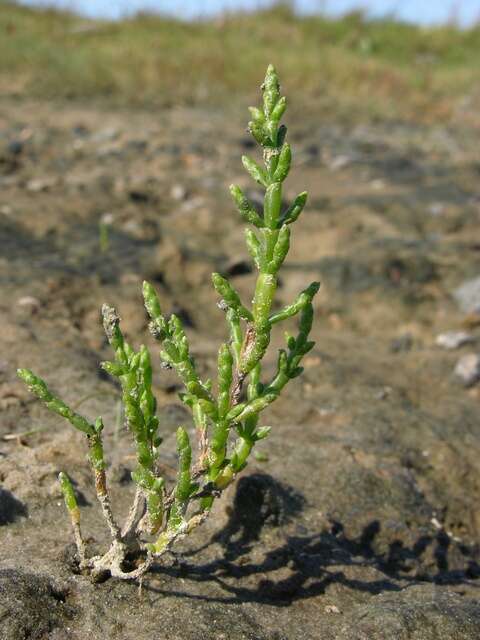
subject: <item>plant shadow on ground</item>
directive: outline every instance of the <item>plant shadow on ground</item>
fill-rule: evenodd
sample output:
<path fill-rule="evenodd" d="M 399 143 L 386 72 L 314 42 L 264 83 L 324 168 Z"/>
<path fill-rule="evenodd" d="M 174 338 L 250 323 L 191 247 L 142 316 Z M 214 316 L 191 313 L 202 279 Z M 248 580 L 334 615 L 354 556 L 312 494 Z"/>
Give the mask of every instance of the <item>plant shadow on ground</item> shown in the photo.
<path fill-rule="evenodd" d="M 377 519 L 370 522 L 357 537 L 348 538 L 341 522 L 331 521 L 330 527 L 316 534 L 290 537 L 281 545 L 268 551 L 260 563 L 250 563 L 249 553 L 258 542 L 263 526 L 279 526 L 290 520 L 303 509 L 304 498 L 265 474 L 255 474 L 239 481 L 234 503 L 226 527 L 202 547 L 176 557 L 172 566 L 158 566 L 153 570 L 154 574 L 198 582 L 214 582 L 229 594 L 224 597 L 214 597 L 160 588 L 146 584 L 144 588 L 155 593 L 228 604 L 251 602 L 287 607 L 295 601 L 322 595 L 330 585 L 337 583 L 353 590 L 376 594 L 386 591 L 400 591 L 410 584 L 429 583 L 454 586 L 480 578 L 480 565 L 474 560 L 475 550 L 459 545 L 464 564 L 463 568 L 451 568 L 448 555 L 453 541 L 441 530 L 435 535 L 423 535 L 409 548 L 400 539 L 390 543 L 387 553 L 379 553 L 374 548 L 374 543 L 381 530 L 381 524 Z M 196 564 L 187 560 L 215 542 L 224 550 L 222 557 L 203 564 Z M 364 571 L 367 567 L 382 573 L 383 577 L 371 580 L 358 579 L 345 574 L 355 574 L 354 568 Z M 253 587 L 235 585 L 233 581 L 255 577 L 259 579 Z M 264 576 L 283 569 L 284 577 L 274 580 Z M 425 570 L 421 558 L 428 553 L 433 560 Z"/>
<path fill-rule="evenodd" d="M 0 527 L 15 522 L 20 517 L 28 517 L 28 510 L 26 506 L 14 496 L 11 492 L 0 487 Z"/>

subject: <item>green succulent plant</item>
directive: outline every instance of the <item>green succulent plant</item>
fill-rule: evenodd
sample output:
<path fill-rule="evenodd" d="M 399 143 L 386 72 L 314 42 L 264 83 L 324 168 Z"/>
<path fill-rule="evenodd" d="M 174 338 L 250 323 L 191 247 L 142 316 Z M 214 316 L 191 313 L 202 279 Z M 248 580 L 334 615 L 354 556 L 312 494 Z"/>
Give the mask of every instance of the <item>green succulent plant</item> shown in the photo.
<path fill-rule="evenodd" d="M 181 319 L 175 315 L 165 316 L 152 284 L 143 282 L 144 305 L 150 317 L 150 331 L 160 345 L 160 357 L 164 367 L 173 368 L 183 384 L 182 401 L 192 412 L 199 452 L 194 461 L 188 432 L 180 425 L 177 431 L 178 470 L 175 486 L 169 487 L 157 469 L 162 440 L 155 398 L 153 394 L 151 356 L 144 345 L 137 352 L 124 338 L 116 310 L 106 305 L 102 309 L 104 329 L 114 355 L 112 361 L 101 363 L 102 368 L 120 383 L 126 424 L 135 445 L 136 467 L 131 475 L 137 487 L 134 501 L 123 528 L 118 525 L 111 509 L 102 439 L 103 422 L 100 417 L 93 423 L 74 411 L 52 393 L 43 380 L 27 369 L 18 369 L 18 375 L 47 408 L 63 417 L 86 435 L 98 499 L 113 540 L 106 554 L 88 557 L 80 526 L 80 513 L 70 480 L 64 472 L 60 474 L 59 480 L 74 532 L 80 568 L 96 577 L 106 572 L 120 579 L 138 579 L 179 538 L 188 534 L 207 518 L 214 501 L 245 467 L 257 442 L 270 436 L 271 427 L 260 424 L 261 412 L 277 399 L 288 382 L 302 373 L 301 360 L 315 345 L 309 338 L 313 317 L 313 300 L 320 283 L 313 282 L 301 292 L 293 303 L 278 311 L 272 311 L 279 271 L 289 251 L 291 226 L 300 216 L 308 198 L 305 192 L 298 195 L 289 207 L 282 209 L 282 187 L 291 167 L 291 148 L 285 140 L 288 128 L 280 122 L 286 108 L 286 99 L 281 97 L 277 72 L 269 65 L 263 86 L 263 108 L 252 107 L 249 131 L 263 150 L 263 166 L 248 156 L 241 158 L 245 169 L 265 190 L 263 212 L 258 212 L 239 187 L 233 184 L 230 190 L 240 216 L 249 225 L 245 231 L 246 244 L 258 273 L 251 308 L 244 304 L 230 282 L 218 273 L 212 275 L 213 285 L 220 298 L 219 305 L 225 312 L 230 336 L 218 349 L 218 384 L 200 379 Z M 273 326 L 293 316 L 299 316 L 297 336 L 286 334 L 286 347 L 279 350 L 276 374 L 269 380 L 262 379 L 262 361 L 268 348 Z M 125 569 L 125 558 L 135 550 L 144 558 L 138 567 L 130 571 Z"/>

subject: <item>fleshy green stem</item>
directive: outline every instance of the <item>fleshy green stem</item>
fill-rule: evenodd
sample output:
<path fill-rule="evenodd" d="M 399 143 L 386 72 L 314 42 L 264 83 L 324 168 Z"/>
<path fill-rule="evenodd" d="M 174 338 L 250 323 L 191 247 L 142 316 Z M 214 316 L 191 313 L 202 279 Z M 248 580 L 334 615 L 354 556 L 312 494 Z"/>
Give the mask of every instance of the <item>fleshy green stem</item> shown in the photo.
<path fill-rule="evenodd" d="M 73 531 L 81 568 L 86 564 L 86 552 L 85 543 L 82 536 L 80 524 L 80 512 L 71 481 L 65 473 L 61 472 L 58 477 L 66 508 L 70 516 Z"/>
<path fill-rule="evenodd" d="M 175 541 L 191 532 L 205 520 L 215 499 L 246 465 L 256 443 L 270 436 L 271 427 L 259 425 L 260 414 L 278 398 L 288 382 L 302 373 L 301 360 L 315 345 L 309 339 L 313 316 L 313 299 L 320 287 L 316 281 L 300 293 L 294 302 L 277 311 L 274 306 L 279 273 L 290 247 L 292 226 L 305 208 L 307 193 L 300 193 L 286 209 L 283 203 L 283 185 L 291 168 L 292 152 L 286 139 L 287 129 L 280 121 L 286 109 L 286 99 L 280 95 L 280 87 L 275 69 L 269 65 L 263 86 L 263 108 L 251 107 L 250 133 L 262 148 L 263 164 L 245 155 L 241 160 L 247 172 L 265 191 L 262 212 L 256 209 L 239 186 L 232 185 L 230 191 L 241 218 L 254 228 L 245 230 L 247 249 L 258 272 L 251 305 L 243 302 L 239 293 L 230 281 L 218 273 L 212 274 L 213 286 L 220 297 L 219 306 L 225 312 L 230 336 L 218 351 L 217 388 L 200 378 L 181 319 L 177 315 L 164 316 L 156 291 L 148 282 L 143 283 L 143 295 L 152 334 L 161 345 L 160 354 L 163 367 L 174 369 L 184 386 L 180 398 L 192 413 L 197 443 L 195 462 L 188 432 L 181 426 L 177 431 L 178 470 L 175 486 L 168 488 L 157 470 L 161 442 L 152 378 L 152 366 L 149 352 L 143 344 L 136 352 L 124 337 L 116 309 L 105 304 L 102 309 L 104 329 L 114 354 L 114 359 L 100 366 L 119 382 L 126 425 L 134 442 L 136 462 L 132 477 L 136 485 L 135 498 L 122 531 L 113 518 L 108 492 L 102 435 L 103 423 L 100 417 L 93 424 L 52 394 L 44 382 L 27 369 L 19 369 L 18 374 L 47 408 L 66 419 L 87 436 L 90 462 L 94 474 L 97 495 L 112 536 L 111 546 L 105 554 L 87 559 L 80 527 L 80 514 L 70 479 L 62 473 L 59 478 L 67 509 L 70 515 L 81 566 L 96 577 L 108 570 L 112 576 L 124 579 L 141 578 L 155 558 L 163 554 Z M 294 316 L 299 316 L 298 336 L 286 335 L 287 347 L 279 351 L 277 369 L 269 383 L 262 382 L 262 362 L 270 343 L 272 327 Z M 148 550 L 143 563 L 129 573 L 124 566 L 127 553 Z M 141 539 L 144 532 L 156 537 L 154 542 L 146 543 Z"/>

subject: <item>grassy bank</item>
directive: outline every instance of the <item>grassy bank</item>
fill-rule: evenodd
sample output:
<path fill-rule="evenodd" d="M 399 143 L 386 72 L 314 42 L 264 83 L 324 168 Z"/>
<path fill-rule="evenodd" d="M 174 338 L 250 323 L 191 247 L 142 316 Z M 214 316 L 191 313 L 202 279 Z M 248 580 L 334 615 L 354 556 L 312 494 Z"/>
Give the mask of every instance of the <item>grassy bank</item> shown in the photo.
<path fill-rule="evenodd" d="M 373 117 L 408 118 L 437 121 L 454 118 L 466 104 L 473 113 L 480 100 L 477 84 L 480 59 L 480 26 L 463 31 L 452 26 L 424 29 L 388 20 L 366 21 L 360 13 L 336 20 L 320 17 L 301 19 L 282 7 L 252 14 L 234 15 L 207 22 L 186 23 L 168 18 L 140 16 L 118 23 L 90 21 L 63 12 L 30 9 L 0 1 L 0 90 L 2 94 L 46 98 L 102 98 L 125 104 L 222 104 L 234 93 L 248 99 L 268 61 L 273 61 L 280 69 L 294 104 L 307 106 L 315 104 L 316 110 Z"/>

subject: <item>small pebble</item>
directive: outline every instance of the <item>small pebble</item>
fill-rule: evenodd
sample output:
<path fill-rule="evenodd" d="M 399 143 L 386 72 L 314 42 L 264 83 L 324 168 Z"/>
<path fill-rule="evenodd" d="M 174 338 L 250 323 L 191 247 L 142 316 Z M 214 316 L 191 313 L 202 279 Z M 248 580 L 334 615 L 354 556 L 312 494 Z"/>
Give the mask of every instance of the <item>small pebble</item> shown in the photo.
<path fill-rule="evenodd" d="M 441 216 L 445 211 L 445 207 L 446 208 L 444 204 L 440 202 L 435 202 L 430 205 L 428 209 L 430 214 L 435 217 Z"/>
<path fill-rule="evenodd" d="M 449 350 L 453 350 L 458 348 L 466 344 L 474 343 L 474 338 L 469 334 L 465 332 L 459 332 L 451 331 L 444 333 L 440 334 L 437 336 L 435 341 L 437 345 L 441 347 Z"/>
<path fill-rule="evenodd" d="M 109 212 L 106 212 L 102 214 L 100 218 L 100 222 L 105 225 L 111 225 L 115 222 L 115 217 L 113 213 Z"/>
<path fill-rule="evenodd" d="M 204 204 L 204 197 L 199 196 L 183 201 L 181 208 L 181 212 L 187 213 L 199 208 Z"/>
<path fill-rule="evenodd" d="M 180 184 L 174 184 L 171 189 L 170 191 L 170 195 L 173 200 L 178 201 L 182 201 L 186 199 L 187 197 L 187 190 L 184 185 Z"/>
<path fill-rule="evenodd" d="M 383 190 L 385 187 L 385 183 L 383 180 L 379 179 L 374 179 L 376 180 L 372 180 L 370 183 L 371 188 L 377 191 Z"/>
<path fill-rule="evenodd" d="M 28 181 L 26 185 L 26 189 L 31 192 L 35 193 L 49 190 L 52 187 L 56 185 L 57 181 L 55 178 L 35 178 Z"/>
<path fill-rule="evenodd" d="M 112 141 L 118 138 L 120 133 L 118 129 L 114 127 L 108 127 L 93 134 L 92 140 L 97 143 L 103 143 Z"/>
<path fill-rule="evenodd" d="M 352 163 L 353 159 L 350 155 L 338 155 L 331 160 L 329 167 L 332 171 L 340 170 L 346 167 Z"/>
<path fill-rule="evenodd" d="M 334 614 L 340 614 L 340 609 L 335 605 L 326 605 L 324 609 L 325 613 Z"/>
<path fill-rule="evenodd" d="M 393 390 L 390 386 L 386 386 L 379 390 L 374 393 L 374 398 L 378 400 L 383 400 L 389 397 L 391 394 Z"/>
<path fill-rule="evenodd" d="M 454 376 L 466 387 L 474 386 L 480 379 L 480 355 L 474 353 L 470 353 L 461 357 L 456 364 L 454 371 Z"/>
<path fill-rule="evenodd" d="M 18 305 L 25 308 L 29 308 L 32 312 L 36 312 L 40 308 L 41 304 L 38 299 L 32 296 L 25 296 L 18 299 L 17 302 Z"/>
<path fill-rule="evenodd" d="M 471 313 L 480 314 L 480 275 L 475 278 L 466 281 L 453 292 L 453 296 L 461 310 L 465 313 Z"/>

